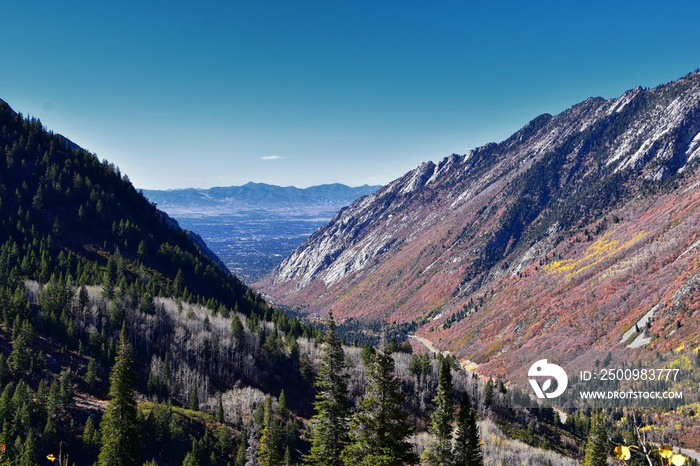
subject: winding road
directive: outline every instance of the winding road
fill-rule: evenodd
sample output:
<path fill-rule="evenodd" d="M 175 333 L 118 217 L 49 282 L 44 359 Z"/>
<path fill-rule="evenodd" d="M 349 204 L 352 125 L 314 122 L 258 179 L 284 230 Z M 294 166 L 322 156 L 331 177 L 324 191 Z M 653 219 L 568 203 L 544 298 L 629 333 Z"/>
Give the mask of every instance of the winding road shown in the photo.
<path fill-rule="evenodd" d="M 430 351 L 434 353 L 446 354 L 436 348 L 431 341 L 422 337 L 415 335 L 408 335 L 408 338 L 414 339 L 422 344 Z"/>

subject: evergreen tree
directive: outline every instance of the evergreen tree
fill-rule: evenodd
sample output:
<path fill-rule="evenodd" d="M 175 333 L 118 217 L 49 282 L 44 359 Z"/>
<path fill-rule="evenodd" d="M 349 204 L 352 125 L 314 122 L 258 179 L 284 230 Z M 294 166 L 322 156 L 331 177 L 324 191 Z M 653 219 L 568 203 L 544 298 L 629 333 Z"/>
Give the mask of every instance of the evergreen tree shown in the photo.
<path fill-rule="evenodd" d="M 189 397 L 189 409 L 197 411 L 199 410 L 199 406 L 198 389 L 197 382 L 195 381 L 191 389 Z"/>
<path fill-rule="evenodd" d="M 486 408 L 490 408 L 494 402 L 494 392 L 495 392 L 493 380 L 490 378 L 485 382 L 484 393 L 484 404 Z"/>
<path fill-rule="evenodd" d="M 182 295 L 184 284 L 184 279 L 182 269 L 178 269 L 178 270 L 173 281 L 173 293 L 174 293 L 178 296 Z"/>
<path fill-rule="evenodd" d="M 10 369 L 6 361 L 4 354 L 0 352 L 0 386 L 4 386 L 10 379 Z"/>
<path fill-rule="evenodd" d="M 274 414 L 272 406 L 272 398 L 268 395 L 265 401 L 263 427 L 261 432 L 260 443 L 258 453 L 258 462 L 260 466 L 279 466 L 281 460 L 279 438 L 279 430 L 274 418 Z"/>
<path fill-rule="evenodd" d="M 98 461 L 98 466 L 129 466 L 136 465 L 138 440 L 137 409 L 133 386 L 134 374 L 132 370 L 131 348 L 127 337 L 126 324 L 123 323 L 115 362 L 110 375 L 109 403 L 101 424 L 102 440 Z"/>
<path fill-rule="evenodd" d="M 476 420 L 476 411 L 472 407 L 467 393 L 463 393 L 459 412 L 457 416 L 457 431 L 454 452 L 454 462 L 455 466 L 483 466 L 484 462 L 481 446 L 481 441 Z"/>
<path fill-rule="evenodd" d="M 36 461 L 36 443 L 34 437 L 33 430 L 29 429 L 24 443 L 23 443 L 19 460 L 16 464 L 19 466 L 38 466 L 38 463 Z"/>
<path fill-rule="evenodd" d="M 220 423 L 224 423 L 224 412 L 221 393 L 219 395 L 216 419 Z"/>
<path fill-rule="evenodd" d="M 92 455 L 96 453 L 99 446 L 99 432 L 96 430 L 92 416 L 89 416 L 85 424 L 82 437 L 84 451 Z"/>
<path fill-rule="evenodd" d="M 112 256 L 110 256 L 107 262 L 103 276 L 102 285 L 103 292 L 103 296 L 108 299 L 113 299 L 116 284 L 117 276 L 117 267 L 115 262 Z"/>
<path fill-rule="evenodd" d="M 24 320 L 21 325 L 16 325 L 13 329 L 13 333 L 17 332 L 13 344 L 13 348 L 8 358 L 8 364 L 15 373 L 19 373 L 28 371 L 30 367 L 32 359 L 31 351 L 34 331 L 29 320 Z"/>
<path fill-rule="evenodd" d="M 594 413 L 592 418 L 587 442 L 585 450 L 585 454 L 582 462 L 582 466 L 604 466 L 607 464 L 608 448 L 608 438 L 605 423 L 604 413 L 599 410 Z"/>
<path fill-rule="evenodd" d="M 328 318 L 326 325 L 326 332 L 323 339 L 318 372 L 315 385 L 317 390 L 316 399 L 314 405 L 316 413 L 312 420 L 310 453 L 305 459 L 306 465 L 323 466 L 342 466 L 341 453 L 349 441 L 348 432 L 348 420 L 349 414 L 347 400 L 347 386 L 345 380 L 345 372 L 346 366 L 345 357 L 341 342 L 336 336 L 336 325 L 330 312 Z"/>
<path fill-rule="evenodd" d="M 42 436 L 42 443 L 45 449 L 46 448 L 52 449 L 58 446 L 58 442 L 57 441 L 58 437 L 58 433 L 54 425 L 49 417 L 46 422 Z"/>
<path fill-rule="evenodd" d="M 48 417 L 57 418 L 62 412 L 64 407 L 63 407 L 59 381 L 54 380 L 51 384 L 48 395 L 46 405 L 46 409 Z"/>
<path fill-rule="evenodd" d="M 290 447 L 288 445 L 285 449 L 284 457 L 283 459 L 283 463 L 281 463 L 285 466 L 291 466 L 292 459 Z"/>
<path fill-rule="evenodd" d="M 436 408 L 431 417 L 431 423 L 428 431 L 435 437 L 423 453 L 421 459 L 426 466 L 448 466 L 453 464 L 452 445 L 452 435 L 454 416 L 454 408 L 452 403 L 453 391 L 451 371 L 451 364 L 447 358 L 442 358 L 440 362 L 440 367 L 437 392 L 435 399 Z"/>
<path fill-rule="evenodd" d="M 288 412 L 286 396 L 284 389 L 282 389 L 280 393 L 280 395 L 278 399 L 278 409 L 280 416 L 285 417 L 287 416 Z"/>
<path fill-rule="evenodd" d="M 148 249 L 146 243 L 142 239 L 139 244 L 137 250 L 137 257 L 138 261 L 142 263 L 145 262 L 148 256 Z"/>
<path fill-rule="evenodd" d="M 195 451 L 191 451 L 186 454 L 186 455 L 183 461 L 182 466 L 200 466 L 200 462 L 198 460 Z"/>
<path fill-rule="evenodd" d="M 366 392 L 360 403 L 360 410 L 353 418 L 350 428 L 351 443 L 344 449 L 342 456 L 345 466 L 400 466 L 416 463 L 418 459 L 412 450 L 412 445 L 406 440 L 414 431 L 407 421 L 408 413 L 403 407 L 403 395 L 400 382 L 394 373 L 394 359 L 385 353 L 377 353 L 368 370 L 368 384 Z"/>
<path fill-rule="evenodd" d="M 156 315 L 156 309 L 154 301 L 152 296 L 150 293 L 146 293 L 141 296 L 139 303 L 139 310 L 145 314 L 152 315 Z"/>
<path fill-rule="evenodd" d="M 96 381 L 97 375 L 97 370 L 96 363 L 94 358 L 89 358 L 86 375 L 85 377 L 85 381 L 89 386 L 93 386 Z"/>
<path fill-rule="evenodd" d="M 85 318 L 87 313 L 89 310 L 90 301 L 89 300 L 89 295 L 86 287 L 84 285 L 80 287 L 78 297 L 78 312 L 81 318 Z"/>
<path fill-rule="evenodd" d="M 245 334 L 243 325 L 240 319 L 236 313 L 231 320 L 231 328 L 232 334 L 234 338 L 236 347 L 241 348 L 244 342 Z"/>
<path fill-rule="evenodd" d="M 245 466 L 246 462 L 245 443 L 246 442 L 242 442 L 239 446 L 236 456 L 234 465 L 237 466 Z"/>

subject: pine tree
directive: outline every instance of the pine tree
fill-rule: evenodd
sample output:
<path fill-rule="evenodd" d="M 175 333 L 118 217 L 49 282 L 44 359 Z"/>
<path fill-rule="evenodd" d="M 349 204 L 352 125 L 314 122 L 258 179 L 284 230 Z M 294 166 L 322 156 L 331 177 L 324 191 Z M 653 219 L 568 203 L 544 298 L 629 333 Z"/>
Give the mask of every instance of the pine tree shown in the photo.
<path fill-rule="evenodd" d="M 195 381 L 191 389 L 189 397 L 189 409 L 197 411 L 199 410 L 199 406 L 198 389 L 197 382 Z"/>
<path fill-rule="evenodd" d="M 280 393 L 280 395 L 278 399 L 278 409 L 279 413 L 283 418 L 287 416 L 288 412 L 286 395 L 284 389 L 282 389 Z"/>
<path fill-rule="evenodd" d="M 464 393 L 461 400 L 459 412 L 457 416 L 457 431 L 454 449 L 454 462 L 455 466 L 483 466 L 484 463 L 480 437 L 476 420 L 476 412 L 472 407 L 467 393 Z"/>
<path fill-rule="evenodd" d="M 16 325 L 13 331 L 17 333 L 13 343 L 13 348 L 8 358 L 8 365 L 12 368 L 13 372 L 18 373 L 25 372 L 29 370 L 32 360 L 32 355 L 31 351 L 34 332 L 31 324 L 28 320 L 24 320 L 20 325 Z"/>
<path fill-rule="evenodd" d="M 161 375 L 161 395 L 167 398 L 170 392 L 170 369 L 169 356 L 167 352 L 164 359 L 163 368 Z"/>
<path fill-rule="evenodd" d="M 0 352 L 0 386 L 4 386 L 10 379 L 10 369 L 6 361 L 4 354 Z"/>
<path fill-rule="evenodd" d="M 348 432 L 348 421 L 349 415 L 347 397 L 347 386 L 345 380 L 345 372 L 346 366 L 345 357 L 341 342 L 335 335 L 336 325 L 333 319 L 332 313 L 329 313 L 320 358 L 321 360 L 316 380 L 317 395 L 314 405 L 317 414 L 312 418 L 311 445 L 310 453 L 305 459 L 306 465 L 321 466 L 342 466 L 341 453 L 349 441 Z"/>
<path fill-rule="evenodd" d="M 138 440 L 137 417 L 137 409 L 133 386 L 134 375 L 132 369 L 131 348 L 128 340 L 125 322 L 122 329 L 117 351 L 116 359 L 110 375 L 109 403 L 101 424 L 102 440 L 98 461 L 98 466 L 127 466 L 136 465 Z"/>
<path fill-rule="evenodd" d="M 236 347 L 240 348 L 243 346 L 245 335 L 244 327 L 240 319 L 236 313 L 231 320 L 231 328 L 232 334 L 234 338 Z"/>
<path fill-rule="evenodd" d="M 224 422 L 224 412 L 221 393 L 219 396 L 218 402 L 217 413 L 216 417 L 217 421 L 218 422 L 223 424 Z"/>
<path fill-rule="evenodd" d="M 87 319 L 90 305 L 89 295 L 86 286 L 82 285 L 79 290 L 78 296 L 77 313 L 79 317 L 81 322 L 83 322 Z"/>
<path fill-rule="evenodd" d="M 54 425 L 49 417 L 46 422 L 42 436 L 42 444 L 44 448 L 54 449 L 57 445 L 58 433 Z"/>
<path fill-rule="evenodd" d="M 94 358 L 89 358 L 86 375 L 85 377 L 85 381 L 89 386 L 93 386 L 96 381 L 97 375 L 97 370 L 96 363 Z"/>
<path fill-rule="evenodd" d="M 351 443 L 344 449 L 342 456 L 345 466 L 402 466 L 408 464 L 416 464 L 418 459 L 412 450 L 412 445 L 406 440 L 413 432 L 412 426 L 408 424 L 408 413 L 403 407 L 403 395 L 400 382 L 394 373 L 394 359 L 389 355 L 379 352 L 374 358 L 368 370 L 368 384 L 366 392 L 360 403 L 360 410 L 353 418 L 350 428 Z"/>
<path fill-rule="evenodd" d="M 25 441 L 22 446 L 20 455 L 19 460 L 16 464 L 19 466 L 39 466 L 35 459 L 36 457 L 36 443 L 34 437 L 33 430 L 29 429 Z"/>
<path fill-rule="evenodd" d="M 292 458 L 291 451 L 289 446 L 285 447 L 285 451 L 282 464 L 285 466 L 291 466 L 292 462 Z"/>
<path fill-rule="evenodd" d="M 116 284 L 117 276 L 117 267 L 115 262 L 112 256 L 110 256 L 107 263 L 103 276 L 102 284 L 103 296 L 108 299 L 113 299 Z"/>
<path fill-rule="evenodd" d="M 238 450 L 237 451 L 236 457 L 234 465 L 237 466 L 245 466 L 246 462 L 245 443 L 246 442 L 242 442 L 239 446 Z"/>
<path fill-rule="evenodd" d="M 146 244 L 142 239 L 139 244 L 137 250 L 137 258 L 140 263 L 144 263 L 146 260 L 148 256 L 148 249 Z"/>
<path fill-rule="evenodd" d="M 421 456 L 423 463 L 427 466 L 448 466 L 453 464 L 452 445 L 452 435 L 454 416 L 454 408 L 452 402 L 453 391 L 451 371 L 451 364 L 447 358 L 442 358 L 440 362 L 440 367 L 437 392 L 435 399 L 436 408 L 431 417 L 431 423 L 429 429 L 434 438 Z"/>
<path fill-rule="evenodd" d="M 84 450 L 91 455 L 95 454 L 99 446 L 99 442 L 98 431 L 96 430 L 92 416 L 89 416 L 85 424 L 82 437 Z"/>
<path fill-rule="evenodd" d="M 173 291 L 177 296 L 181 295 L 183 291 L 184 283 L 183 273 L 181 269 L 178 269 L 178 270 L 173 281 Z"/>
<path fill-rule="evenodd" d="M 155 303 L 151 294 L 149 293 L 144 293 L 141 297 L 139 303 L 139 309 L 142 313 L 150 315 L 156 315 L 156 308 Z"/>
<path fill-rule="evenodd" d="M 604 413 L 599 409 L 593 415 L 589 431 L 589 434 L 585 450 L 585 454 L 582 462 L 582 466 L 604 466 L 607 464 L 608 448 L 608 438 L 605 423 Z"/>
<path fill-rule="evenodd" d="M 494 402 L 494 385 L 493 381 L 490 377 L 485 384 L 484 393 L 484 404 L 486 408 L 490 408 Z"/>
<path fill-rule="evenodd" d="M 186 454 L 186 455 L 183 461 L 182 466 L 200 466 L 200 462 L 198 460 L 195 451 L 191 451 Z"/>
<path fill-rule="evenodd" d="M 279 431 L 274 415 L 271 398 L 268 394 L 265 401 L 263 427 L 261 433 L 258 454 L 258 462 L 260 466 L 279 466 L 281 460 L 279 438 Z"/>

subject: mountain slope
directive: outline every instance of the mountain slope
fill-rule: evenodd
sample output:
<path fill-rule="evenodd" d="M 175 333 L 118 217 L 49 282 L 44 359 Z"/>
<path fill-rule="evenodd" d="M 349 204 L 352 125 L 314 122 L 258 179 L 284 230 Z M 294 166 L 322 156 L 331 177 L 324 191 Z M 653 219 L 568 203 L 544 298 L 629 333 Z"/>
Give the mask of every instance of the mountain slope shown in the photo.
<path fill-rule="evenodd" d="M 651 89 L 636 88 L 615 99 L 591 98 L 557 115 L 541 115 L 501 144 L 489 144 L 462 155 L 452 155 L 435 164 L 428 162 L 344 210 L 292 254 L 259 287 L 280 303 L 322 313 L 332 309 L 336 316 L 417 323 L 420 334 L 480 366 L 479 370 L 492 375 L 524 376 L 525 361 L 550 355 L 573 369 L 580 361 L 590 362 L 603 351 L 613 350 L 613 357 L 628 358 L 634 350 L 619 342 L 626 330 L 656 305 L 652 342 L 637 352 L 686 344 L 687 351 L 698 346 L 696 297 L 697 248 L 694 225 L 700 215 L 697 168 L 700 151 L 700 72 L 696 71 L 677 81 Z M 672 339 L 663 338 L 677 328 Z"/>
<path fill-rule="evenodd" d="M 127 383 L 135 387 L 139 401 L 140 464 L 153 458 L 162 465 L 181 464 L 190 447 L 220 465 L 230 460 L 234 445 L 244 445 L 242 421 L 248 421 L 267 393 L 278 395 L 283 388 L 290 396 L 289 408 L 308 417 L 313 389 L 300 375 L 297 337 L 313 335 L 314 329 L 269 307 L 262 297 L 228 272 L 196 236 L 179 228 L 177 223 L 150 203 L 116 167 L 44 128 L 38 120 L 17 114 L 0 100 L 0 370 L 0 417 L 3 460 L 16 462 L 20 455 L 30 459 L 58 453 L 59 443 L 77 464 L 93 464 L 100 445 L 99 420 L 104 410 L 117 343 L 123 325 L 132 348 L 133 370 Z M 296 414 L 288 415 L 290 442 L 296 442 Z M 219 421 L 199 409 L 217 412 Z"/>
<path fill-rule="evenodd" d="M 92 284 L 101 282 L 102 273 L 99 269 L 115 254 L 133 263 L 126 271 L 128 281 L 137 277 L 139 264 L 149 271 L 148 290 L 152 295 L 172 293 L 196 300 L 213 298 L 232 308 L 237 303 L 249 310 L 252 306 L 243 303 L 247 288 L 211 258 L 211 252 L 191 241 L 187 233 L 134 189 L 129 180 L 113 165 L 76 146 L 61 136 L 46 131 L 37 119 L 23 119 L 4 102 L 0 100 L 0 156 L 4 162 L 0 175 L 2 190 L 0 244 L 19 248 L 21 256 L 11 256 L 11 260 L 25 260 L 21 264 L 5 264 L 10 271 L 16 265 L 26 277 L 46 283 L 52 275 L 71 275 L 80 283 Z M 187 289 L 181 286 L 186 281 Z"/>

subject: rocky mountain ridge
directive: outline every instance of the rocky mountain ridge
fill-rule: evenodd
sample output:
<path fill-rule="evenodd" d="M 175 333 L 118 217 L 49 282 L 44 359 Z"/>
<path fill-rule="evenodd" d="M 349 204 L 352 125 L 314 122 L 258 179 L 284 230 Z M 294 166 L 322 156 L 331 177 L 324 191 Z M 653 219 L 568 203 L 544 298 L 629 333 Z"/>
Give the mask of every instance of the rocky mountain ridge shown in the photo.
<path fill-rule="evenodd" d="M 540 115 L 504 142 L 487 144 L 464 155 L 453 154 L 437 163 L 428 162 L 340 212 L 257 286 L 281 303 L 319 314 L 332 310 L 336 316 L 415 323 L 436 345 L 477 363 L 486 374 L 509 374 L 537 354 L 548 353 L 572 366 L 578 358 L 591 362 L 593 352 L 617 351 L 622 359 L 631 351 L 619 338 L 654 306 L 659 306 L 649 333 L 657 336 L 643 349 L 669 349 L 674 343 L 698 346 L 698 334 L 683 325 L 698 322 L 698 309 L 687 303 L 695 297 L 697 262 L 693 220 L 698 218 L 696 165 L 700 151 L 700 74 L 699 70 L 673 82 L 651 89 L 635 88 L 615 99 L 591 98 L 557 115 Z M 672 342 L 663 337 L 678 326 Z"/>

